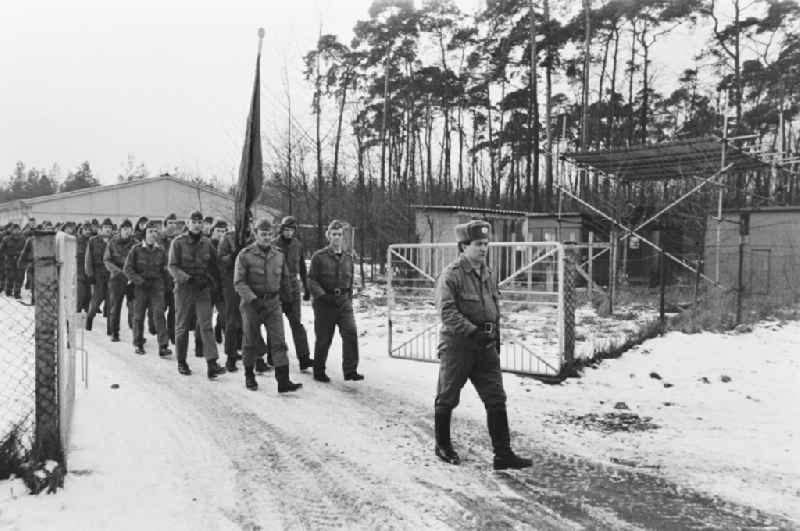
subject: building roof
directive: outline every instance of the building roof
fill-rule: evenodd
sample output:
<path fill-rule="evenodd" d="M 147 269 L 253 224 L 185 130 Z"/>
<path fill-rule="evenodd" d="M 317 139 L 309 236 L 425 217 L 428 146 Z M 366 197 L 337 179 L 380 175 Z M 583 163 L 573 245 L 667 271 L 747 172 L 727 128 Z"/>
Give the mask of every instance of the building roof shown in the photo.
<path fill-rule="evenodd" d="M 593 169 L 615 178 L 638 181 L 672 179 L 679 179 L 687 177 L 709 176 L 720 170 L 723 145 L 723 140 L 715 136 L 705 136 L 647 145 L 632 146 L 624 149 L 574 152 L 563 153 L 562 158 L 573 161 L 577 165 Z M 737 148 L 728 142 L 726 152 L 725 163 L 730 165 L 729 173 L 770 168 L 769 164 Z"/>
<path fill-rule="evenodd" d="M 511 216 L 535 218 L 543 218 L 558 217 L 559 213 L 541 212 L 532 212 L 504 209 L 496 209 L 470 206 L 448 205 L 422 205 L 416 204 L 411 207 L 420 210 L 434 210 L 454 212 L 471 212 L 485 214 L 491 214 Z M 562 212 L 561 217 L 577 217 L 583 215 L 579 212 Z"/>
<path fill-rule="evenodd" d="M 105 185 L 79 189 L 73 191 L 57 193 L 30 198 L 13 200 L 4 203 L 0 203 L 0 211 L 17 209 L 24 205 L 25 206 L 33 205 L 96 193 L 136 187 L 151 184 L 162 181 L 169 181 L 227 199 L 233 200 L 233 196 L 224 192 L 215 189 L 210 186 L 181 179 L 168 174 L 164 174 L 159 176 L 109 185 Z M 261 205 L 259 206 L 274 215 L 279 214 L 278 210 Z"/>
<path fill-rule="evenodd" d="M 750 207 L 743 207 L 723 210 L 723 213 L 732 213 L 730 214 L 739 213 L 796 213 L 800 214 L 800 205 L 788 205 L 784 206 L 772 206 Z"/>

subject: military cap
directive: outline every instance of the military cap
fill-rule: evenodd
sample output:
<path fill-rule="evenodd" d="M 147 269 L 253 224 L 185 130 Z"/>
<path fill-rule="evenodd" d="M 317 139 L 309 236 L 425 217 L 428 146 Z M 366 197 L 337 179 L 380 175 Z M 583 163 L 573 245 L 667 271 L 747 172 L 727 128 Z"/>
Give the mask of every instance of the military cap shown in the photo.
<path fill-rule="evenodd" d="M 206 216 L 203 220 L 204 223 L 208 223 L 213 224 L 214 220 L 214 218 L 210 216 Z"/>
<path fill-rule="evenodd" d="M 11 229 L 18 229 L 20 228 L 19 224 L 15 223 L 11 223 L 10 228 Z"/>
<path fill-rule="evenodd" d="M 128 220 L 126 217 L 121 223 L 119 228 L 121 229 L 126 227 L 133 228 L 133 225 L 129 218 Z"/>
<path fill-rule="evenodd" d="M 110 219 L 111 218 L 105 218 L 102 223 L 102 226 L 107 226 L 105 225 L 112 226 L 112 228 L 114 224 L 113 223 Z"/>
<path fill-rule="evenodd" d="M 92 229 L 92 225 L 91 222 L 87 221 L 82 224 L 82 228 L 85 230 L 90 230 Z"/>
<path fill-rule="evenodd" d="M 148 220 L 147 222 L 146 229 L 149 229 L 154 228 L 159 229 L 161 225 L 157 220 Z"/>
<path fill-rule="evenodd" d="M 146 216 L 142 216 L 137 220 L 136 224 L 137 228 L 141 223 L 146 223 L 149 221 L 147 217 Z"/>
<path fill-rule="evenodd" d="M 68 228 L 76 228 L 76 226 L 75 222 L 71 221 L 66 221 L 61 227 L 62 230 L 66 230 Z"/>
<path fill-rule="evenodd" d="M 295 217 L 293 216 L 285 216 L 281 221 L 281 229 L 286 228 L 296 229 L 297 227 L 297 221 Z"/>
<path fill-rule="evenodd" d="M 99 225 L 99 220 L 98 222 L 97 218 L 92 218 L 91 223 L 93 225 Z"/>
<path fill-rule="evenodd" d="M 170 214 L 166 216 L 165 221 L 172 220 L 176 220 L 177 218 L 176 214 L 174 213 L 170 213 Z"/>
<path fill-rule="evenodd" d="M 468 243 L 474 240 L 488 238 L 491 236 L 491 226 L 488 222 L 480 220 L 472 220 L 466 223 L 456 225 L 455 230 L 456 240 L 461 243 Z"/>
<path fill-rule="evenodd" d="M 194 211 L 189 214 L 189 219 L 195 221 L 203 221 L 203 216 L 201 212 L 197 210 Z"/>
<path fill-rule="evenodd" d="M 333 230 L 343 229 L 346 223 L 342 221 L 337 219 L 333 219 L 329 224 L 327 229 L 328 231 Z"/>
<path fill-rule="evenodd" d="M 267 230 L 267 231 L 272 229 L 272 222 L 267 218 L 259 218 L 261 219 L 257 220 L 254 226 L 256 231 L 257 230 Z"/>
<path fill-rule="evenodd" d="M 228 225 L 226 221 L 222 219 L 218 220 L 213 224 L 212 229 L 222 228 L 227 229 Z"/>

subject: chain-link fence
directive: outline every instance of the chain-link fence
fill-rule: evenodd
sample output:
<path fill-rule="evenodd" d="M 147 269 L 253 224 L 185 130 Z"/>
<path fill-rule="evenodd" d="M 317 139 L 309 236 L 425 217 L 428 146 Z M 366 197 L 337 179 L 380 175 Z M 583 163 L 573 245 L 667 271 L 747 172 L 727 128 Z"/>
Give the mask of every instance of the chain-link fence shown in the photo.
<path fill-rule="evenodd" d="M 8 295 L 3 289 L 0 295 L 0 363 L 3 367 L 0 371 L 0 474 L 10 472 L 1 468 L 13 467 L 26 458 L 33 447 L 35 398 L 34 389 L 35 374 L 34 337 L 35 333 L 34 318 L 34 308 L 25 301 L 30 299 L 29 293 L 23 289 L 22 299 L 15 299 L 12 292 Z"/>
<path fill-rule="evenodd" d="M 42 462 L 50 458 L 64 464 L 68 444 L 75 389 L 75 353 L 82 334 L 76 312 L 76 243 L 74 237 L 62 233 L 43 232 L 35 234 L 33 242 L 34 258 L 29 272 L 32 291 L 22 290 L 22 300 L 0 294 L 0 359 L 4 368 L 0 373 L 0 474 L 14 473 L 25 462 Z"/>

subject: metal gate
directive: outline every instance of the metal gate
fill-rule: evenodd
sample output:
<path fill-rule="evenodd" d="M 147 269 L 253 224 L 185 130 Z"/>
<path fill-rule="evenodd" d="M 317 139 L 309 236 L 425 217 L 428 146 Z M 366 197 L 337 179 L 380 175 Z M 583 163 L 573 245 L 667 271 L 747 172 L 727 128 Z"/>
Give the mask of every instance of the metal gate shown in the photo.
<path fill-rule="evenodd" d="M 574 311 L 571 299 L 574 267 L 567 267 L 564 245 L 556 242 L 491 242 L 489 248 L 487 260 L 499 280 L 501 303 L 501 368 L 505 371 L 532 375 L 555 376 L 560 374 L 565 363 L 571 361 L 574 344 Z M 443 269 L 458 257 L 457 244 L 394 244 L 387 249 L 388 349 L 391 357 L 433 362 L 438 362 L 437 351 L 440 321 L 434 303 L 433 291 L 436 279 Z"/>

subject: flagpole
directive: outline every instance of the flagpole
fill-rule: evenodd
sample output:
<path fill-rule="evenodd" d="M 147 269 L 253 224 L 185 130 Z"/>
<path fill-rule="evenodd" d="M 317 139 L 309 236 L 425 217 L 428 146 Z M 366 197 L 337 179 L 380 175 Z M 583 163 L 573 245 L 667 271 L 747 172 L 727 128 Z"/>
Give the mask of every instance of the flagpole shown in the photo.
<path fill-rule="evenodd" d="M 259 40 L 258 47 L 258 55 L 261 55 L 262 48 L 264 36 L 265 36 L 265 31 L 263 27 L 258 28 L 258 36 Z"/>

